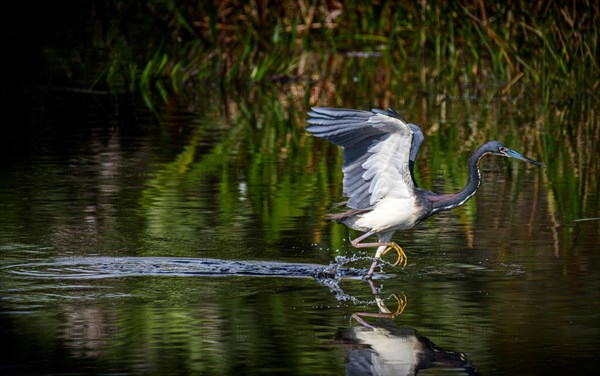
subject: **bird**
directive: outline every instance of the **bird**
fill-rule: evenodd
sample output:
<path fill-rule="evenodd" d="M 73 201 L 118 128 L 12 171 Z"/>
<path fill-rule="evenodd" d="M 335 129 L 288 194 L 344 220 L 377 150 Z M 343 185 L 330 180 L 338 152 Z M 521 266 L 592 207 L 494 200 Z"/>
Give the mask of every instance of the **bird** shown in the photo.
<path fill-rule="evenodd" d="M 517 159 L 539 166 L 544 165 L 511 149 L 497 141 L 488 141 L 477 148 L 469 157 L 467 163 L 469 177 L 465 188 L 459 192 L 450 194 L 438 194 L 418 186 L 414 174 L 415 159 L 424 140 L 424 134 L 417 125 L 407 122 L 401 115 L 391 108 L 386 111 L 379 109 L 363 110 L 336 108 L 312 107 L 308 114 L 306 130 L 312 135 L 343 147 L 343 193 L 346 198 L 344 211 L 328 214 L 328 218 L 364 233 L 350 242 L 354 248 L 377 248 L 372 264 L 364 278 L 371 279 L 377 265 L 382 256 L 393 250 L 397 252 L 396 266 L 401 262 L 403 267 L 407 267 L 407 256 L 403 249 L 391 239 L 396 231 L 411 229 L 433 215 L 462 205 L 474 196 L 481 183 L 480 160 L 487 154 Z M 365 242 L 371 236 L 377 236 L 377 242 Z"/>

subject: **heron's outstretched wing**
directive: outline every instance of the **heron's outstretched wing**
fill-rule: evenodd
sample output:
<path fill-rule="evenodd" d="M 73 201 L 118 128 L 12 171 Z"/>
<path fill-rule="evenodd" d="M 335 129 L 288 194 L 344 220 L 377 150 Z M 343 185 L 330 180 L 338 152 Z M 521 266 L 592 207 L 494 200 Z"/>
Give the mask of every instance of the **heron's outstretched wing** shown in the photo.
<path fill-rule="evenodd" d="M 414 177 L 414 166 L 417 154 L 424 140 L 424 136 L 421 130 L 417 125 L 410 123 L 406 122 L 396 111 L 391 108 L 388 108 L 387 113 L 377 109 L 375 109 L 372 111 L 395 117 L 409 126 L 413 132 L 413 137 L 411 146 L 410 150 L 409 161 L 409 167 L 410 173 L 414 186 L 416 187 L 418 186 Z"/>
<path fill-rule="evenodd" d="M 348 199 L 347 207 L 358 209 L 366 209 L 371 207 L 378 201 L 386 196 L 399 198 L 413 196 L 416 185 L 413 175 L 414 160 L 423 141 L 423 134 L 416 125 L 407 123 L 401 116 L 391 109 L 384 111 L 376 109 L 367 111 L 313 107 L 307 122 L 311 125 L 306 129 L 316 136 L 327 140 L 343 147 L 344 162 L 343 167 L 344 177 L 343 190 Z"/>

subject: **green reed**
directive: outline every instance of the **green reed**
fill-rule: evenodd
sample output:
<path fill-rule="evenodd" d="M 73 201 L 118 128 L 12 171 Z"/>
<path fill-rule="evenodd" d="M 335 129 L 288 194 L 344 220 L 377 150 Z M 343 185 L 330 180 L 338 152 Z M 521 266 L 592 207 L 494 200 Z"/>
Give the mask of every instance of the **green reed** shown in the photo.
<path fill-rule="evenodd" d="M 213 82 L 221 83 L 250 82 L 261 83 L 276 80 L 305 79 L 326 74 L 308 61 L 334 52 L 354 56 L 360 54 L 384 54 L 398 77 L 417 79 L 423 91 L 435 86 L 438 92 L 460 95 L 457 88 L 462 82 L 502 85 L 499 96 L 520 95 L 535 88 L 545 99 L 591 97 L 596 101 L 600 78 L 598 61 L 598 26 L 600 22 L 600 8 L 596 2 L 588 1 L 529 2 L 517 1 L 501 4 L 489 4 L 478 1 L 452 2 L 423 2 L 397 1 L 332 3 L 324 1 L 289 1 L 273 2 L 256 0 L 252 2 L 236 1 L 173 2 L 153 1 L 141 3 L 117 2 L 114 13 L 95 17 L 94 21 L 107 26 L 104 35 L 110 52 L 107 63 L 111 68 L 103 73 L 108 84 L 119 88 L 121 80 L 140 91 L 150 106 L 157 99 L 164 103 L 187 87 Z M 130 25 L 130 33 L 123 33 L 122 24 Z"/>

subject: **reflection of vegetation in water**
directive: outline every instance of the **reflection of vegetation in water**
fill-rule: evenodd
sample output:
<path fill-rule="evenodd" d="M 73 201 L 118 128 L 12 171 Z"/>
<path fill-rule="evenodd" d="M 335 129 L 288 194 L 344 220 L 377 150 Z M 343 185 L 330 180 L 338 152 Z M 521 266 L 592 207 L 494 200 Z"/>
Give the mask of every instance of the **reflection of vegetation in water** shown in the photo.
<path fill-rule="evenodd" d="M 328 197 L 330 175 L 334 173 L 341 180 L 341 168 L 329 169 L 326 159 L 315 159 L 311 150 L 314 141 L 296 130 L 300 115 L 293 104 L 286 108 L 282 107 L 287 95 L 283 92 L 278 93 L 279 99 L 274 101 L 271 93 L 254 89 L 247 93 L 247 99 L 240 97 L 234 100 L 228 97 L 224 102 L 214 103 L 227 114 L 214 119 L 211 114 L 201 121 L 196 132 L 190 138 L 189 143 L 175 159 L 158 170 L 153 178 L 149 180 L 142 201 L 151 229 L 158 234 L 173 233 L 183 214 L 192 206 L 198 209 L 188 215 L 192 226 L 182 226 L 180 231 L 194 231 L 209 228 L 218 233 L 230 233 L 226 244 L 236 243 L 235 247 L 248 248 L 264 242 L 268 245 L 278 241 L 281 232 L 292 230 L 302 220 L 313 222 L 322 218 L 322 211 L 312 212 L 315 202 L 321 202 L 319 210 L 327 210 L 332 202 Z M 253 256 L 269 256 L 260 250 Z M 214 133 L 224 133 L 215 141 Z M 219 213 L 215 216 L 206 214 L 214 211 Z M 183 205 L 177 204 L 182 200 L 190 204 Z M 261 227 L 256 227 L 255 221 L 259 221 Z"/>
<path fill-rule="evenodd" d="M 210 220 L 217 233 L 227 233 L 240 245 L 252 250 L 252 257 L 282 256 L 286 245 L 273 246 L 281 239 L 284 232 L 296 229 L 300 223 L 314 224 L 310 238 L 298 238 L 299 244 L 324 243 L 330 248 L 322 256 L 327 259 L 335 249 L 349 249 L 345 228 L 324 222 L 324 214 L 341 199 L 341 160 L 338 148 L 315 140 L 304 132 L 304 119 L 308 94 L 340 103 L 350 88 L 338 89 L 337 82 L 323 79 L 318 87 L 292 83 L 241 88 L 214 96 L 209 106 L 201 103 L 201 107 L 220 109 L 220 115 L 208 114 L 180 156 L 174 159 L 173 168 L 167 166 L 145 192 L 146 202 L 155 203 L 156 188 L 167 187 L 186 193 L 170 196 L 192 204 L 197 201 L 200 208 L 209 206 L 220 214 Z M 578 120 L 569 104 L 542 106 L 535 103 L 514 104 L 503 100 L 456 100 L 410 95 L 386 97 L 386 92 L 401 92 L 402 83 L 396 82 L 385 88 L 377 82 L 366 84 L 359 80 L 353 90 L 361 93 L 366 85 L 373 85 L 374 92 L 383 94 L 370 100 L 374 106 L 385 107 L 385 103 L 394 104 L 409 120 L 420 123 L 427 137 L 417 163 L 417 177 L 421 186 L 439 192 L 451 192 L 461 190 L 467 180 L 466 161 L 471 151 L 486 140 L 497 139 L 517 150 L 545 162 L 547 167 L 539 170 L 501 159 L 488 158 L 484 161 L 484 185 L 489 188 L 495 184 L 492 177 L 485 172 L 491 166 L 505 166 L 508 170 L 497 172 L 504 183 L 497 185 L 499 201 L 485 203 L 490 215 L 525 220 L 530 224 L 538 222 L 540 213 L 547 211 L 557 227 L 564 221 L 593 215 L 597 210 L 597 181 L 589 177 L 597 176 L 598 164 L 587 151 L 597 148 L 593 132 L 594 116 Z M 479 220 L 475 198 L 449 215 L 463 224 L 470 245 L 472 240 L 472 224 Z M 199 138 L 216 132 L 218 136 L 211 139 L 209 148 L 198 146 Z M 365 98 L 354 98 L 343 102 L 349 107 L 364 107 Z M 152 216 L 160 225 L 178 223 L 160 215 Z M 209 225 L 199 212 L 195 214 L 198 229 Z M 177 215 L 171 208 L 173 203 L 166 203 L 164 216 Z M 539 208 L 540 202 L 548 202 L 548 208 Z M 217 205 L 206 204 L 213 201 L 216 189 Z M 189 156 L 197 148 L 203 149 L 195 156 Z M 188 162 L 182 171 L 180 163 L 183 159 Z M 342 66 L 349 67 L 356 63 L 347 61 Z"/>

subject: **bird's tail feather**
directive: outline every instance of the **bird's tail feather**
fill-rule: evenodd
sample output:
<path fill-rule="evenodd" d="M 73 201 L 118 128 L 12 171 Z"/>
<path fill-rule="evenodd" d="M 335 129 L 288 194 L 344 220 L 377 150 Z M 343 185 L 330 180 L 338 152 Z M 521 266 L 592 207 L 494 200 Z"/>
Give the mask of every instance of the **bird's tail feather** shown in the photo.
<path fill-rule="evenodd" d="M 344 219 L 363 213 L 370 211 L 371 210 L 357 209 L 349 209 L 344 211 L 335 213 L 330 213 L 325 216 L 327 217 L 325 218 L 334 220 L 339 223 L 343 221 Z"/>

